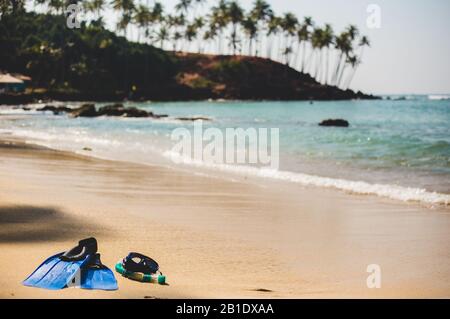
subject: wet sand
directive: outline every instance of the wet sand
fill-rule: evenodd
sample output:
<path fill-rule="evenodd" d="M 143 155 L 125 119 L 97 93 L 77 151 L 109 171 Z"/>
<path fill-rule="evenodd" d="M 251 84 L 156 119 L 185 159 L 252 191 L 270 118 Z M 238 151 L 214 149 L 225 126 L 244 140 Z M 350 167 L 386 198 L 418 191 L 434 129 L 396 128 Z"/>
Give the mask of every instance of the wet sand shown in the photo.
<path fill-rule="evenodd" d="M 448 207 L 425 207 L 415 203 L 406 203 L 370 196 L 359 196 L 329 189 L 311 188 L 284 183 L 240 179 L 233 181 L 161 167 L 102 160 L 41 148 L 3 139 L 0 148 L 0 298 L 149 298 L 248 297 L 253 298 L 370 297 L 450 297 L 450 211 Z M 119 290 L 114 292 L 90 291 L 73 288 L 55 291 L 25 287 L 20 284 L 46 257 L 74 246 L 78 240 L 90 236 L 96 236 L 103 262 L 111 268 L 130 251 L 138 251 L 157 259 L 169 285 L 143 284 L 126 279 L 117 274 Z M 381 268 L 381 289 L 369 289 L 366 284 L 368 264 L 378 264 Z"/>

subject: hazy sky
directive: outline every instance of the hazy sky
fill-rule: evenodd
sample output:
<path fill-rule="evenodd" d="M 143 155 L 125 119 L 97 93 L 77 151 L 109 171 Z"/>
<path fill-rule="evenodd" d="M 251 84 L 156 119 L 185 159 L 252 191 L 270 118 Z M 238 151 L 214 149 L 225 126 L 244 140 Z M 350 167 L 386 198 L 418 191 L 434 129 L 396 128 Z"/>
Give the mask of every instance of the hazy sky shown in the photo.
<path fill-rule="evenodd" d="M 365 50 L 363 60 L 351 84 L 351 88 L 369 93 L 382 94 L 450 94 L 450 0 L 444 0 L 267 0 L 272 6 L 276 13 L 281 14 L 288 11 L 295 13 L 301 20 L 303 16 L 312 16 L 317 24 L 331 23 L 336 32 L 341 32 L 349 23 L 357 25 L 361 33 L 369 36 L 372 46 Z M 369 15 L 367 9 L 370 4 L 377 4 L 381 10 L 381 27 L 369 29 L 366 22 Z M 160 0 L 167 11 L 172 11 L 178 0 Z M 115 20 L 113 12 L 105 12 L 104 17 L 109 26 L 114 25 Z M 238 0 L 247 11 L 251 6 L 254 0 Z M 134 1 L 153 4 L 154 0 L 136 0 Z M 207 0 L 208 6 L 218 0 Z"/>
<path fill-rule="evenodd" d="M 446 0 L 316 0 L 267 0 L 278 14 L 291 10 L 300 17 L 307 15 L 312 16 L 317 23 L 331 23 L 336 31 L 340 31 L 350 23 L 357 25 L 363 34 L 369 35 L 373 47 L 367 49 L 364 54 L 363 63 L 359 68 L 351 85 L 352 89 L 359 89 L 366 92 L 399 94 L 416 93 L 450 93 L 450 1 Z M 366 22 L 368 17 L 367 8 L 369 4 L 377 4 L 381 10 L 381 29 L 368 29 Z M 243 7 L 249 8 L 254 0 L 239 0 Z M 167 9 L 172 7 L 176 0 L 162 0 Z"/>
<path fill-rule="evenodd" d="M 336 31 L 340 31 L 350 23 L 357 25 L 362 33 L 369 36 L 373 46 L 364 52 L 363 64 L 359 67 L 351 86 L 354 89 L 360 89 L 366 92 L 399 94 L 416 93 L 450 93 L 450 1 L 445 0 L 309 0 L 268 0 L 279 15 L 283 12 L 290 11 L 301 17 L 306 15 L 312 16 L 317 23 L 331 23 Z M 368 29 L 366 22 L 369 14 L 366 10 L 369 4 L 377 4 L 381 10 L 381 29 Z M 178 1 L 175 0 L 162 0 L 168 10 Z M 254 0 L 239 0 L 243 7 L 249 8 Z"/>

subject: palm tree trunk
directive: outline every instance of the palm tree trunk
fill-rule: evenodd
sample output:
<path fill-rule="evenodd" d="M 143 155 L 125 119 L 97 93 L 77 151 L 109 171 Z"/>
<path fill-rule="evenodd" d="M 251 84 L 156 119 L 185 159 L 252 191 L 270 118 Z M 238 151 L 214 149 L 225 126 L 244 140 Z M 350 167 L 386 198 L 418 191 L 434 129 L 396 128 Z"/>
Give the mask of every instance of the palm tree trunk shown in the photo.
<path fill-rule="evenodd" d="M 302 61 L 301 70 L 303 74 L 305 70 L 305 64 L 306 48 L 306 41 L 303 42 L 302 57 Z"/>
<path fill-rule="evenodd" d="M 297 69 L 299 61 L 299 57 L 300 53 L 301 42 L 300 41 L 297 43 L 297 47 L 294 54 L 293 55 L 292 67 Z"/>
<path fill-rule="evenodd" d="M 314 50 L 312 47 L 308 57 L 304 67 L 304 72 L 306 72 L 312 74 L 312 72 L 307 72 L 308 67 L 312 64 L 312 61 L 314 57 L 313 54 L 314 54 Z"/>
<path fill-rule="evenodd" d="M 349 88 L 352 81 L 356 72 L 357 68 L 358 67 L 354 67 L 353 69 L 352 67 L 352 70 L 348 78 L 345 88 L 347 89 Z"/>
<path fill-rule="evenodd" d="M 271 58 L 271 35 L 267 35 L 266 38 L 266 56 L 267 58 Z"/>
<path fill-rule="evenodd" d="M 344 54 L 341 50 L 341 52 L 338 57 L 338 60 L 336 62 L 335 72 L 334 72 L 332 80 L 333 85 L 337 85 L 338 84 L 337 81 L 338 76 L 341 65 L 342 59 Z"/>
<path fill-rule="evenodd" d="M 278 37 L 278 48 L 277 46 L 278 50 L 277 59 L 280 63 L 282 60 L 282 44 L 283 36 L 280 34 Z"/>
<path fill-rule="evenodd" d="M 342 68 L 341 72 L 339 76 L 337 85 L 338 87 L 342 87 L 341 84 L 343 77 L 343 76 L 345 72 L 347 67 L 347 63 L 344 63 L 343 67 Z"/>
<path fill-rule="evenodd" d="M 317 81 L 320 83 L 320 75 L 321 67 L 320 69 L 321 63 L 321 49 L 318 49 L 316 57 L 316 71 L 315 76 Z"/>
<path fill-rule="evenodd" d="M 329 49 L 327 46 L 326 51 L 326 65 L 325 80 L 325 84 L 327 84 L 328 86 L 329 80 Z"/>

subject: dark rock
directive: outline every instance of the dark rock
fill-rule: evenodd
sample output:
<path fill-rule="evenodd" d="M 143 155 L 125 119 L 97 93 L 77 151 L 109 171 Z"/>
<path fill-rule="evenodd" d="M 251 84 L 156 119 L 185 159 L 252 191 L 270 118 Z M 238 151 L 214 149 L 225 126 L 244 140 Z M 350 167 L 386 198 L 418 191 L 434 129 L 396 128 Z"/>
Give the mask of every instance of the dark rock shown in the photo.
<path fill-rule="evenodd" d="M 111 116 L 136 117 L 152 117 L 154 113 L 133 107 L 124 107 L 123 104 L 117 103 L 116 104 L 106 105 L 100 108 L 98 112 L 99 117 L 100 116 L 102 115 Z"/>
<path fill-rule="evenodd" d="M 165 118 L 169 116 L 166 114 L 153 114 L 153 118 L 159 119 L 160 118 Z"/>
<path fill-rule="evenodd" d="M 57 108 L 56 106 L 50 105 L 46 105 L 43 107 L 36 110 L 39 111 L 49 111 L 54 112 Z"/>
<path fill-rule="evenodd" d="M 88 147 L 85 147 L 81 150 L 88 151 L 92 151 L 92 149 Z"/>
<path fill-rule="evenodd" d="M 140 109 L 134 107 L 130 107 L 125 109 L 125 113 L 122 115 L 125 117 L 152 117 L 153 115 L 153 113 Z"/>
<path fill-rule="evenodd" d="M 57 106 L 49 105 L 45 105 L 45 106 L 39 109 L 36 110 L 39 111 L 49 111 L 53 112 L 54 115 L 57 115 L 61 113 L 68 113 L 72 111 L 72 109 L 68 107 L 64 106 Z"/>
<path fill-rule="evenodd" d="M 126 107 L 120 103 L 109 104 L 99 108 L 98 111 L 95 107 L 96 104 L 88 103 L 82 105 L 79 107 L 74 109 L 64 106 L 45 105 L 45 106 L 36 110 L 41 111 L 51 111 L 56 115 L 62 113 L 70 113 L 72 117 L 87 117 L 110 116 L 119 116 L 131 118 L 142 118 L 151 117 L 156 119 L 168 117 L 168 114 L 156 114 L 135 107 Z M 211 119 L 204 117 L 182 117 L 178 120 L 188 121 L 203 120 L 207 121 Z"/>
<path fill-rule="evenodd" d="M 349 122 L 345 120 L 341 119 L 328 119 L 326 120 L 325 120 L 320 123 L 319 122 L 319 126 L 328 126 L 345 127 L 349 127 Z"/>
<path fill-rule="evenodd" d="M 110 104 L 99 108 L 98 113 L 99 116 L 103 115 L 110 116 L 122 116 L 125 112 L 125 107 L 120 103 L 116 103 L 114 104 Z"/>
<path fill-rule="evenodd" d="M 198 116 L 199 117 L 180 117 L 176 118 L 177 120 L 186 121 L 193 121 L 200 120 L 211 121 L 211 119 L 210 118 Z"/>
<path fill-rule="evenodd" d="M 98 112 L 97 112 L 94 104 L 84 104 L 79 107 L 79 108 L 72 110 L 71 114 L 72 116 L 73 117 L 93 117 L 98 116 Z"/>

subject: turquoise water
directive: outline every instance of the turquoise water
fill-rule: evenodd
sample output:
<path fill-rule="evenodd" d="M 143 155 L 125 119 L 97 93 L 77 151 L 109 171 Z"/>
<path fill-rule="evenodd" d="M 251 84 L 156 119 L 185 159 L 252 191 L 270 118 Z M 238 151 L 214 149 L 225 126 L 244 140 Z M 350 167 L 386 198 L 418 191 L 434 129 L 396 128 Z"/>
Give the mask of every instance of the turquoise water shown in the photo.
<path fill-rule="evenodd" d="M 405 100 L 397 100 L 314 102 L 227 102 L 132 103 L 128 104 L 171 116 L 163 120 L 107 118 L 89 119 L 75 119 L 32 111 L 28 112 L 4 106 L 0 110 L 0 130 L 4 133 L 16 135 L 51 147 L 80 151 L 84 147 L 91 147 L 93 155 L 150 163 L 167 160 L 167 153 L 173 145 L 169 138 L 172 130 L 181 126 L 191 129 L 193 124 L 175 120 L 174 117 L 200 115 L 212 118 L 212 122 L 203 122 L 204 127 L 217 127 L 224 130 L 229 127 L 280 128 L 280 163 L 279 172 L 259 173 L 254 169 L 240 170 L 241 173 L 250 174 L 321 186 L 331 186 L 361 193 L 373 193 L 383 196 L 392 191 L 392 198 L 422 200 L 425 193 L 430 202 L 442 202 L 447 200 L 450 193 L 450 99 L 422 96 L 416 96 Z M 318 127 L 318 122 L 329 118 L 343 118 L 350 122 L 350 128 Z M 430 195 L 437 191 L 436 198 Z"/>

